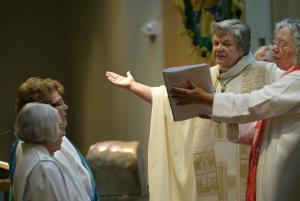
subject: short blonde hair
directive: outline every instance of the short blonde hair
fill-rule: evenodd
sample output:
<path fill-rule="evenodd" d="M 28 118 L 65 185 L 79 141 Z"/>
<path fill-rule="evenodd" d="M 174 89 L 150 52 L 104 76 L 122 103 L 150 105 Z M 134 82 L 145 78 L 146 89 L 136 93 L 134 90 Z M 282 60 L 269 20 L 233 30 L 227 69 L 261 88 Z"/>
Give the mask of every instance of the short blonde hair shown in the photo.
<path fill-rule="evenodd" d="M 55 80 L 48 78 L 32 77 L 28 79 L 25 82 L 20 85 L 17 91 L 16 106 L 16 112 L 18 113 L 25 104 L 32 102 L 38 102 L 48 104 L 52 104 L 52 92 L 57 91 L 59 95 L 63 96 L 64 92 L 64 87 L 56 80 Z"/>

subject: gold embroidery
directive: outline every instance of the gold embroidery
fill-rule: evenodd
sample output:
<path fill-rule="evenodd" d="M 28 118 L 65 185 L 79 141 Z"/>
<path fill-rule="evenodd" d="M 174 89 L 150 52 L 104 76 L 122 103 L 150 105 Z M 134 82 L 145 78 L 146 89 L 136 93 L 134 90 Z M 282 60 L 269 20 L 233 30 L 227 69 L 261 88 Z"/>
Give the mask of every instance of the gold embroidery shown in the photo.
<path fill-rule="evenodd" d="M 196 177 L 196 181 L 198 196 L 198 201 L 212 200 L 217 201 L 241 201 L 245 200 L 245 192 L 247 179 L 248 169 L 249 146 L 245 145 L 234 144 L 228 141 L 228 135 L 225 123 L 217 123 L 211 122 L 210 127 L 211 125 L 213 139 L 212 146 L 212 150 L 194 154 L 194 161 Z M 246 93 L 260 88 L 265 85 L 265 68 L 258 63 L 253 66 L 250 64 L 240 75 L 235 77 L 242 80 L 239 84 L 241 93 Z M 219 148 L 218 153 L 226 150 L 231 147 L 236 155 L 232 155 L 232 161 L 230 160 L 224 159 L 224 161 L 218 161 L 215 151 L 214 146 Z M 232 79 L 232 83 L 228 83 L 226 91 L 231 91 L 230 86 L 238 82 Z M 212 73 L 214 82 L 217 83 L 216 78 L 217 72 Z M 216 87 L 216 91 L 220 90 L 220 83 Z"/>
<path fill-rule="evenodd" d="M 196 184 L 198 195 L 198 197 L 204 197 L 213 195 L 217 195 L 218 191 L 218 187 L 216 171 L 216 163 L 215 159 L 214 152 L 213 150 L 209 150 L 207 151 L 196 153 L 194 155 L 194 163 L 196 179 Z"/>

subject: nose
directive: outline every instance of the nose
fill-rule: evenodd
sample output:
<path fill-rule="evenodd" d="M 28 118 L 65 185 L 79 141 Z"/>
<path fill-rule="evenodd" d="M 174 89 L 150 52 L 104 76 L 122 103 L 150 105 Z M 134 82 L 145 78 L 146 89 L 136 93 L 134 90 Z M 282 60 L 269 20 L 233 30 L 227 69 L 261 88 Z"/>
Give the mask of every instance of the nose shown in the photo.
<path fill-rule="evenodd" d="M 60 136 L 62 136 L 62 137 L 66 135 L 65 127 L 63 125 L 63 128 L 60 128 Z"/>
<path fill-rule="evenodd" d="M 65 102 L 63 106 L 64 108 L 64 110 L 68 110 L 68 106 Z"/>
<path fill-rule="evenodd" d="M 214 46 L 214 49 L 217 51 L 222 51 L 224 47 L 222 44 L 218 44 Z"/>
<path fill-rule="evenodd" d="M 61 134 L 62 137 L 66 135 L 66 131 L 62 131 Z"/>
<path fill-rule="evenodd" d="M 279 49 L 277 45 L 273 45 L 272 47 L 272 51 L 274 55 L 275 54 L 279 52 Z"/>

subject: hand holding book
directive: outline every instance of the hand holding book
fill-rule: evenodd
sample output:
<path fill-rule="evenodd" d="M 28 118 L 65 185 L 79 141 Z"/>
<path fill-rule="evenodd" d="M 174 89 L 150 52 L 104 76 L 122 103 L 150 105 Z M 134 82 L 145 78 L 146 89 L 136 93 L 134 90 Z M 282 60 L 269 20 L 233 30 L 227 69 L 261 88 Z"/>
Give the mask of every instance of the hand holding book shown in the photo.
<path fill-rule="evenodd" d="M 174 86 L 171 88 L 171 96 L 175 98 L 177 100 L 176 104 L 179 105 L 198 104 L 204 103 L 210 105 L 214 104 L 213 103 L 213 95 L 212 93 L 208 93 L 203 89 L 196 84 L 193 80 L 189 80 L 188 78 L 188 83 L 189 83 L 191 87 L 185 88 L 178 87 Z"/>
<path fill-rule="evenodd" d="M 168 68 L 163 70 L 163 74 L 166 86 L 168 93 L 170 105 L 172 112 L 174 121 L 178 121 L 200 116 L 201 115 L 210 115 L 212 111 L 212 107 L 209 103 L 210 96 L 204 93 L 205 91 L 212 92 L 213 90 L 211 77 L 209 68 L 207 64 L 197 64 L 195 65 L 183 66 Z M 206 98 L 205 101 L 198 98 L 199 94 L 204 96 Z"/>

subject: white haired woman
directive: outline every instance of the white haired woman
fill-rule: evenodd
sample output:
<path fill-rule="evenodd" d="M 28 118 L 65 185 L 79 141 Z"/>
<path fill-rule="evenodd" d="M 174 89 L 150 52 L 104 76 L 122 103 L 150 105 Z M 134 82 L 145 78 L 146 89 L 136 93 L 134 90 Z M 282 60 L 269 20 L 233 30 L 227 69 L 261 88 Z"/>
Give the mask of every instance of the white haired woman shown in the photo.
<path fill-rule="evenodd" d="M 27 103 L 18 114 L 15 124 L 15 134 L 23 141 L 22 146 L 23 157 L 19 159 L 14 176 L 13 190 L 13 199 L 17 201 L 72 201 L 89 200 L 89 196 L 81 189 L 80 189 L 76 180 L 76 175 L 71 175 L 67 168 L 52 156 L 61 148 L 62 138 L 65 134 L 65 127 L 56 109 L 47 104 L 37 103 Z"/>

